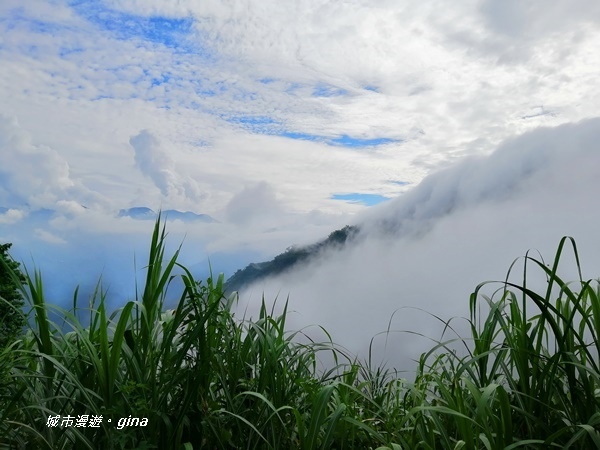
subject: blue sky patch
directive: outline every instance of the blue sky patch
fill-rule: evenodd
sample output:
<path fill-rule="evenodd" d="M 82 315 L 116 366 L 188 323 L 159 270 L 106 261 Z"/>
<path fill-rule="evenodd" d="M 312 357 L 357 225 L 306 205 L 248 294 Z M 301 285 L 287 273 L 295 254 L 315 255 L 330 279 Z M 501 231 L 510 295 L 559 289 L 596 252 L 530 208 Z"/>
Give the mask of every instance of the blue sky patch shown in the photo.
<path fill-rule="evenodd" d="M 412 183 L 405 181 L 391 180 L 387 181 L 392 184 L 400 185 L 401 186 L 409 185 Z"/>
<path fill-rule="evenodd" d="M 205 57 L 211 56 L 207 50 L 192 44 L 189 38 L 192 31 L 193 18 L 173 18 L 158 16 L 145 17 L 122 12 L 104 6 L 102 2 L 94 0 L 82 0 L 70 3 L 74 10 L 81 16 L 102 29 L 111 33 L 121 40 L 140 39 L 165 46 L 181 52 L 198 54 Z"/>
<path fill-rule="evenodd" d="M 348 91 L 334 86 L 321 84 L 316 86 L 313 91 L 312 95 L 315 97 L 329 97 L 340 96 L 347 95 Z"/>
<path fill-rule="evenodd" d="M 267 134 L 272 134 L 272 128 L 277 126 L 281 123 L 270 117 L 262 115 L 247 115 L 233 116 L 221 115 L 222 119 L 230 123 L 239 125 L 243 128 L 252 132 Z"/>
<path fill-rule="evenodd" d="M 316 141 L 316 142 L 320 141 L 324 141 L 326 140 L 323 136 L 314 135 L 306 133 L 290 132 L 284 132 L 280 134 L 280 136 L 285 137 L 292 139 L 301 140 Z"/>
<path fill-rule="evenodd" d="M 267 116 L 238 116 L 230 119 L 230 121 L 237 123 L 253 125 L 258 125 L 273 124 L 277 123 L 275 120 Z"/>
<path fill-rule="evenodd" d="M 354 138 L 347 135 L 343 135 L 330 141 L 335 145 L 339 145 L 347 147 L 366 147 L 382 145 L 397 142 L 397 140 L 389 138 L 378 138 L 368 139 Z"/>
<path fill-rule="evenodd" d="M 159 86 L 163 84 L 168 83 L 172 78 L 172 74 L 164 72 L 159 75 L 160 76 L 154 77 L 150 77 L 152 86 Z M 147 70 L 145 70 L 143 75 L 147 76 L 149 75 Z"/>
<path fill-rule="evenodd" d="M 330 197 L 331 199 L 344 201 L 355 204 L 357 203 L 361 203 L 367 206 L 372 206 L 383 202 L 389 200 L 389 198 L 378 194 L 370 194 L 352 193 L 347 194 L 335 194 Z"/>
<path fill-rule="evenodd" d="M 373 146 L 383 145 L 395 142 L 401 142 L 397 139 L 387 138 L 373 138 L 369 139 L 359 138 L 355 138 L 347 135 L 343 135 L 335 138 L 328 137 L 306 133 L 292 132 L 283 132 L 276 135 L 293 139 L 313 141 L 314 142 L 322 142 L 329 145 L 340 146 L 352 148 L 375 147 Z"/>

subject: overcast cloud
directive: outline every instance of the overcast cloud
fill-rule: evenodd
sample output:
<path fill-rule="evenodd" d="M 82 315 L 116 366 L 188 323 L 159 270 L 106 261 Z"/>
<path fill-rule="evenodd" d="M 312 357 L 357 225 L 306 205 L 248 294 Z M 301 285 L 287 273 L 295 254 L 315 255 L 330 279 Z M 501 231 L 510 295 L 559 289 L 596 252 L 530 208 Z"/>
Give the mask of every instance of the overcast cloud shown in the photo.
<path fill-rule="evenodd" d="M 174 249 L 185 237 L 183 261 L 196 266 L 219 260 L 227 274 L 252 261 L 268 259 L 291 245 L 309 244 L 346 224 L 363 223 L 367 238 L 361 244 L 289 279 L 272 281 L 267 289 L 290 292 L 306 308 L 299 323 L 325 323 L 358 350 L 375 331 L 381 330 L 398 305 L 415 304 L 443 313 L 464 315 L 467 295 L 480 280 L 501 278 L 510 261 L 532 247 L 551 255 L 561 235 L 576 236 L 593 272 L 598 244 L 591 231 L 598 213 L 593 206 L 599 188 L 594 176 L 600 95 L 600 6 L 587 0 L 527 1 L 462 0 L 453 3 L 376 0 L 331 1 L 197 0 L 5 0 L 0 3 L 0 241 L 13 242 L 13 255 L 50 272 L 58 303 L 77 284 L 75 268 L 89 286 L 101 271 L 115 292 L 131 292 L 132 254 L 143 255 L 152 224 L 118 216 L 119 209 L 141 206 L 208 214 L 217 221 L 209 224 L 168 223 Z M 393 238 L 380 232 L 392 228 L 399 230 Z M 411 321 L 405 311 L 395 317 Z"/>

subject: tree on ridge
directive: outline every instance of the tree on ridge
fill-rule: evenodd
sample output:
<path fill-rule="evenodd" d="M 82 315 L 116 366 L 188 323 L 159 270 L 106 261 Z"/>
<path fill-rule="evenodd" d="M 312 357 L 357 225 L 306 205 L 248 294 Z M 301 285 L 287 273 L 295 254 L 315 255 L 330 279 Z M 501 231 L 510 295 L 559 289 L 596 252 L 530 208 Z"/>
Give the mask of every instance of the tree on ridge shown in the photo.
<path fill-rule="evenodd" d="M 23 285 L 26 281 L 24 275 L 19 269 L 20 264 L 13 260 L 8 252 L 12 245 L 10 242 L 6 244 L 0 244 L 0 350 L 5 348 L 18 338 L 22 331 L 25 324 L 25 320 L 21 310 L 24 303 L 23 298 L 15 279 L 14 274 Z"/>

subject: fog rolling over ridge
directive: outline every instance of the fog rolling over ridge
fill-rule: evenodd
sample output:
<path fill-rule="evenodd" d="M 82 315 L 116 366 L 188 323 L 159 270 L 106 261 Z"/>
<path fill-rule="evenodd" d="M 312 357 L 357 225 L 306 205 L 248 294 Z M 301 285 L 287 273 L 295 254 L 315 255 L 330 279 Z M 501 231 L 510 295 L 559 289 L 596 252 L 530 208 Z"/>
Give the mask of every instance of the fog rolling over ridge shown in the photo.
<path fill-rule="evenodd" d="M 597 230 L 600 222 L 600 118 L 551 128 L 543 128 L 506 140 L 489 156 L 467 158 L 452 167 L 430 175 L 408 193 L 372 209 L 356 221 L 361 230 L 359 238 L 339 249 L 330 251 L 280 276 L 256 283 L 240 291 L 240 309 L 255 318 L 263 295 L 269 305 L 276 299 L 279 311 L 289 295 L 289 327 L 295 329 L 310 325 L 321 325 L 330 332 L 334 341 L 366 359 L 371 338 L 390 327 L 391 333 L 376 336 L 373 346 L 375 358 L 401 370 L 413 370 L 420 354 L 431 348 L 431 341 L 404 330 L 439 339 L 444 326 L 428 312 L 445 320 L 469 316 L 469 297 L 479 283 L 490 280 L 503 280 L 511 263 L 530 249 L 538 250 L 547 262 L 551 262 L 561 237 L 567 235 L 574 237 L 578 246 L 584 279 L 600 278 L 600 235 Z M 569 249 L 561 261 L 560 272 L 567 281 L 577 279 L 576 265 Z M 543 286 L 543 275 L 531 265 L 530 269 L 538 287 Z M 517 263 L 511 280 L 522 282 L 522 263 Z M 458 319 L 451 323 L 466 336 L 467 321 Z M 312 335 L 324 337 L 315 326 L 306 330 Z M 499 288 L 498 284 L 486 288 L 487 295 Z"/>

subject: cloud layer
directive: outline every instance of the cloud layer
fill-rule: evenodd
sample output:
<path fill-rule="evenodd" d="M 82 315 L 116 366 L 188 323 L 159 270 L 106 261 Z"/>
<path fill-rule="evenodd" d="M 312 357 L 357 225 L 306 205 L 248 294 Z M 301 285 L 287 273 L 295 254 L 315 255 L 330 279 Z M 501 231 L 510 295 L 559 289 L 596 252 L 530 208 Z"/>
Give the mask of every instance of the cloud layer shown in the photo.
<path fill-rule="evenodd" d="M 469 159 L 431 175 L 407 194 L 377 207 L 361 219 L 364 239 L 356 245 L 327 255 L 312 266 L 250 288 L 241 294 L 244 306 L 254 313 L 263 291 L 267 299 L 290 297 L 290 309 L 298 311 L 293 317 L 292 326 L 324 325 L 336 341 L 366 357 L 370 339 L 389 326 L 395 331 L 389 336 L 385 353 L 385 335 L 375 339 L 374 354 L 400 369 L 409 370 L 415 366 L 410 361 L 429 348 L 432 342 L 413 334 L 396 332 L 401 329 L 439 340 L 443 325 L 428 313 L 447 320 L 453 317 L 468 317 L 469 295 L 481 281 L 503 280 L 511 263 L 530 249 L 538 250 L 550 262 L 562 236 L 573 236 L 578 244 L 585 278 L 600 278 L 600 242 L 597 237 L 596 227 L 600 214 L 594 206 L 600 187 L 594 168 L 600 164 L 600 118 L 554 128 L 540 129 L 506 141 L 491 156 Z M 574 259 L 567 253 L 561 270 L 567 280 L 576 279 L 577 274 Z M 542 287 L 543 278 L 533 270 L 531 286 Z M 468 330 L 464 321 L 457 320 L 453 324 L 464 334 Z M 520 283 L 522 272 L 518 263 L 512 279 Z"/>

